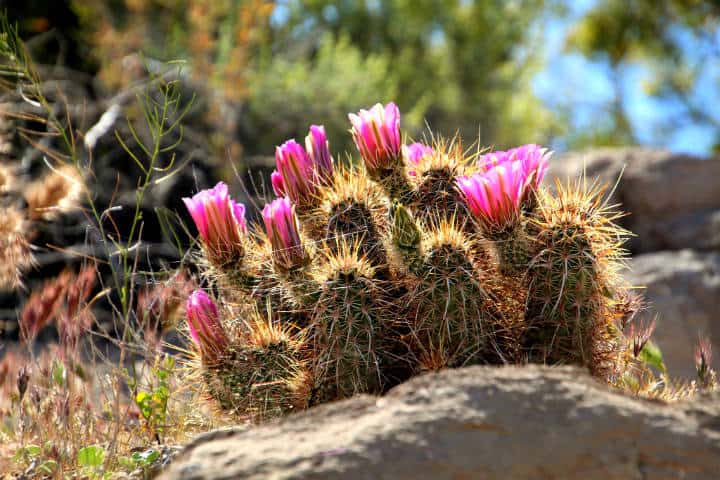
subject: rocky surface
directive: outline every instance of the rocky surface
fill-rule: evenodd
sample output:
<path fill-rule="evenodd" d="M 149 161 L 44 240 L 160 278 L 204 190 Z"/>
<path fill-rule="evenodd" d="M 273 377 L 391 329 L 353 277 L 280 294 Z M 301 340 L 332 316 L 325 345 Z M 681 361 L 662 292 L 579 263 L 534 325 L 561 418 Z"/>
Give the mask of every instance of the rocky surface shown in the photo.
<path fill-rule="evenodd" d="M 720 471 L 720 396 L 701 398 L 689 403 L 670 406 L 627 398 L 611 391 L 576 368 L 523 367 L 474 367 L 418 377 L 395 389 L 381 399 L 365 396 L 322 406 L 275 423 L 249 429 L 210 433 L 192 442 L 160 478 L 189 480 L 242 478 L 249 479 L 437 479 L 556 479 L 569 478 L 598 479 L 715 479 Z"/>
<path fill-rule="evenodd" d="M 718 314 L 720 307 L 720 252 L 702 252 L 686 249 L 679 251 L 666 251 L 639 255 L 631 260 L 625 278 L 634 285 L 645 285 L 644 294 L 650 308 L 640 314 L 648 319 L 657 313 L 658 319 L 654 339 L 661 348 L 671 375 L 692 378 L 696 375 L 692 356 L 700 334 L 708 335 L 713 342 L 714 352 L 720 352 L 720 318 Z"/>
<path fill-rule="evenodd" d="M 720 248 L 720 162 L 719 158 L 703 158 L 663 151 L 638 148 L 620 149 L 600 149 L 564 155 L 552 164 L 549 177 L 578 178 L 585 171 L 588 179 L 599 178 L 602 183 L 614 184 L 620 178 L 612 200 L 621 203 L 623 210 L 630 213 L 622 223 L 636 235 L 630 245 L 635 253 L 691 248 L 704 250 Z"/>

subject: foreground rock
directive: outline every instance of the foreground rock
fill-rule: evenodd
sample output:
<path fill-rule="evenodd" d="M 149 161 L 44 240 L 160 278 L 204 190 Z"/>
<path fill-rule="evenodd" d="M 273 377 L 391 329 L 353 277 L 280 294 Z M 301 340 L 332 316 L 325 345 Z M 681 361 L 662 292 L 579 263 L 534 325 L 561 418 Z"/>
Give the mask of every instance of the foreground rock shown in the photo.
<path fill-rule="evenodd" d="M 720 468 L 720 395 L 673 406 L 631 399 L 613 392 L 578 369 L 538 367 L 473 367 L 419 377 L 397 388 L 381 399 L 362 396 L 288 417 L 283 421 L 241 431 L 217 432 L 202 436 L 185 449 L 161 479 L 182 479 L 358 479 L 535 479 L 539 478 L 628 479 L 656 478 L 716 479 Z"/>
<path fill-rule="evenodd" d="M 658 315 L 657 327 L 653 339 L 660 347 L 671 375 L 688 378 L 696 377 L 693 357 L 699 334 L 708 336 L 713 343 L 713 350 L 720 353 L 720 256 L 720 252 L 701 252 L 689 250 L 659 252 L 639 255 L 631 259 L 625 277 L 633 285 L 646 286 L 642 291 L 650 308 L 641 314 L 647 323 L 654 315 Z"/>
<path fill-rule="evenodd" d="M 631 213 L 621 222 L 638 236 L 630 242 L 634 252 L 646 252 L 690 248 L 702 250 L 720 249 L 720 182 L 720 160 L 716 158 L 707 159 L 660 150 L 637 148 L 617 149 L 598 149 L 585 152 L 567 154 L 551 164 L 550 178 L 580 178 L 585 170 L 588 180 L 599 178 L 601 182 L 612 185 L 621 178 L 612 200 L 621 203 L 622 210 Z"/>

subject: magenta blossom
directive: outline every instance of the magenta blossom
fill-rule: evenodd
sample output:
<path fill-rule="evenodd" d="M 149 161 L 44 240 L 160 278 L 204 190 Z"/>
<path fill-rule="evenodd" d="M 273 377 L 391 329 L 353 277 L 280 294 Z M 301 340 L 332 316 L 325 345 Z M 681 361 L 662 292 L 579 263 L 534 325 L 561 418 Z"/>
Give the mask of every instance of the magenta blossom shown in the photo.
<path fill-rule="evenodd" d="M 298 221 L 295 212 L 295 208 L 288 197 L 276 199 L 264 207 L 262 214 L 266 230 L 273 252 L 273 258 L 276 266 L 285 271 L 307 264 L 309 257 L 302 243 L 300 236 Z"/>
<path fill-rule="evenodd" d="M 228 348 L 229 342 L 224 329 L 220 321 L 216 305 L 210 297 L 202 290 L 195 290 L 188 298 L 186 302 L 186 317 L 190 334 L 193 341 L 200 350 L 204 361 L 208 361 L 212 362 L 217 361 Z"/>
<path fill-rule="evenodd" d="M 357 114 L 349 114 L 349 118 L 352 124 L 351 132 L 355 143 L 370 173 L 383 169 L 390 169 L 394 167 L 401 155 L 400 114 L 398 107 L 391 101 L 384 107 L 379 103 L 373 106 L 369 111 L 361 109 Z"/>
<path fill-rule="evenodd" d="M 206 254 L 211 261 L 222 264 L 228 261 L 240 258 L 244 253 L 242 245 L 242 237 L 247 231 L 245 216 L 245 206 L 232 200 L 229 195 L 227 185 L 220 181 L 214 188 L 201 191 L 191 198 L 182 198 L 199 232 Z"/>
<path fill-rule="evenodd" d="M 428 155 L 434 154 L 434 149 L 429 146 L 419 142 L 416 142 L 409 145 L 403 145 L 403 153 L 404 157 L 410 164 L 414 165 L 418 165 L 422 158 Z"/>
<path fill-rule="evenodd" d="M 525 177 L 520 163 L 512 162 L 499 165 L 486 172 L 458 178 L 457 183 L 470 211 L 483 225 L 488 232 L 499 232 L 514 224 L 520 216 L 525 185 Z"/>
<path fill-rule="evenodd" d="M 526 181 L 530 188 L 536 190 L 540 185 L 548 167 L 549 159 L 552 153 L 546 149 L 534 144 L 529 144 L 505 151 L 497 151 L 482 155 L 478 159 L 478 167 L 483 171 L 487 171 L 498 165 L 514 162 L 519 162 L 522 166 L 522 171 Z"/>
<path fill-rule="evenodd" d="M 294 140 L 290 140 L 276 148 L 275 156 L 276 160 L 277 170 L 273 173 L 271 178 L 276 194 L 290 197 L 293 202 L 298 203 L 303 203 L 308 200 L 315 192 L 315 177 L 313 165 L 309 156 L 302 146 Z"/>

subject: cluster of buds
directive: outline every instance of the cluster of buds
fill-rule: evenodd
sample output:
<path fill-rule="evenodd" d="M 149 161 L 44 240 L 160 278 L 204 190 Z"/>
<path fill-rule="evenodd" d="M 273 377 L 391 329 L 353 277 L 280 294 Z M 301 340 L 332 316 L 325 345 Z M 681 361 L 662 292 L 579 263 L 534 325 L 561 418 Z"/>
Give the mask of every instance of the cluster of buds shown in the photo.
<path fill-rule="evenodd" d="M 182 198 L 198 230 L 207 258 L 213 263 L 220 266 L 239 260 L 244 256 L 243 237 L 247 231 L 245 216 L 245 206 L 232 200 L 229 195 L 227 185 L 220 181 L 214 188 L 201 191 L 191 198 Z"/>
<path fill-rule="evenodd" d="M 276 267 L 282 271 L 288 271 L 309 264 L 310 258 L 301 240 L 298 220 L 295 211 L 295 207 L 287 196 L 275 200 L 265 206 L 262 213 L 267 235 L 272 247 L 273 259 Z"/>
<path fill-rule="evenodd" d="M 470 211 L 481 223 L 486 231 L 492 233 L 507 231 L 517 224 L 523 207 L 538 188 L 547 170 L 550 153 L 545 149 L 531 144 L 505 151 L 494 152 L 480 156 L 478 160 L 479 173 L 457 179 L 457 183 Z"/>
<path fill-rule="evenodd" d="M 368 171 L 371 176 L 377 177 L 384 171 L 391 170 L 397 167 L 401 156 L 400 113 L 396 104 L 391 102 L 384 106 L 378 103 L 369 110 L 362 109 L 356 114 L 349 114 L 349 118 L 352 124 L 351 132 L 355 143 Z"/>
<path fill-rule="evenodd" d="M 202 290 L 195 290 L 188 298 L 186 304 L 186 317 L 191 338 L 200 351 L 203 361 L 211 364 L 220 360 L 228 350 L 229 340 L 221 323 L 216 305 L 210 297 Z"/>
<path fill-rule="evenodd" d="M 277 168 L 271 175 L 271 180 L 274 192 L 279 196 L 288 196 L 293 203 L 300 205 L 306 204 L 314 198 L 320 185 L 324 184 L 331 178 L 333 171 L 333 162 L 325 132 L 324 127 L 313 125 L 305 141 L 306 145 L 305 149 L 293 139 L 276 148 L 276 164 Z"/>

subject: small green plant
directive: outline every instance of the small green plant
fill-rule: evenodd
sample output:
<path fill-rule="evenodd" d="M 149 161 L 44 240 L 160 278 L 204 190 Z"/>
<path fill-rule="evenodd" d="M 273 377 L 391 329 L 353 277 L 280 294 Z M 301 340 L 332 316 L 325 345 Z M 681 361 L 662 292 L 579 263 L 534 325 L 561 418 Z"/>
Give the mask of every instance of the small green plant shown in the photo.
<path fill-rule="evenodd" d="M 79 469 L 79 475 L 95 479 L 103 478 L 102 472 L 106 454 L 106 450 L 101 445 L 91 445 L 79 449 L 77 453 L 77 462 Z"/>
<path fill-rule="evenodd" d="M 168 402 L 171 394 L 169 381 L 175 365 L 175 359 L 169 355 L 165 355 L 162 359 L 158 360 L 159 365 L 152 369 L 152 376 L 150 388 L 145 390 L 138 386 L 134 378 L 129 376 L 127 380 L 129 388 L 134 392 L 134 400 L 145 422 L 146 427 L 152 438 L 156 439 L 160 443 L 163 436 L 167 420 Z"/>

